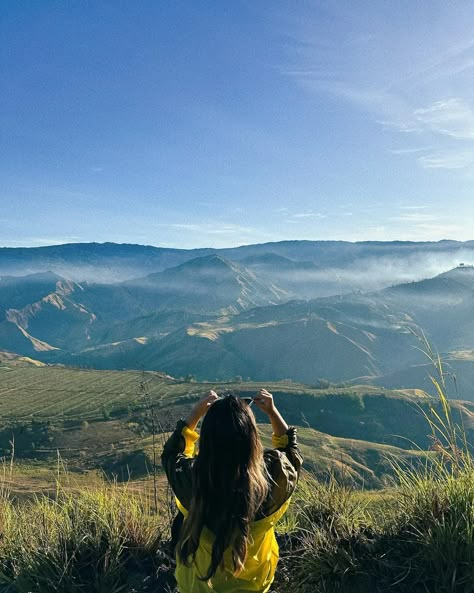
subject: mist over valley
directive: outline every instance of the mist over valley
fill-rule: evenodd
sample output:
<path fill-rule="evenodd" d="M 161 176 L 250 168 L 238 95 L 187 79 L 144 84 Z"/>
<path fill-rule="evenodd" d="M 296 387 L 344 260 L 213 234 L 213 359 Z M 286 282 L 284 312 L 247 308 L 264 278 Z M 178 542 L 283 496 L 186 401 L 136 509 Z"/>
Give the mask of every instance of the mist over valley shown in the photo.
<path fill-rule="evenodd" d="M 402 388 L 426 385 L 427 371 L 414 334 L 424 334 L 455 368 L 464 368 L 458 383 L 459 398 L 474 399 L 469 387 L 474 362 L 469 354 L 474 348 L 474 323 L 472 315 L 474 300 L 474 242 L 443 241 L 435 243 L 362 243 L 290 241 L 219 250 L 173 250 L 133 245 L 95 244 L 64 245 L 41 248 L 0 250 L 0 349 L 46 362 L 102 369 L 141 369 L 162 371 L 178 377 L 191 375 L 200 380 L 231 380 L 237 376 L 259 381 L 290 379 L 312 385 L 322 378 L 332 382 L 363 382 Z"/>

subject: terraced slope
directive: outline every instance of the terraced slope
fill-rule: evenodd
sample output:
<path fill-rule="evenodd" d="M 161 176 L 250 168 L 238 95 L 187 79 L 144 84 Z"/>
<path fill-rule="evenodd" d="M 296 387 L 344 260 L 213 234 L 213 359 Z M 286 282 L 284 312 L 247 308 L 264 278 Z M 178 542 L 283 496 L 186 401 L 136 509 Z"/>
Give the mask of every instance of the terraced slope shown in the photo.
<path fill-rule="evenodd" d="M 394 455 L 416 464 L 420 452 L 411 450 L 417 446 L 428 448 L 430 444 L 426 421 L 420 413 L 420 408 L 427 412 L 436 402 L 424 392 L 414 390 L 396 391 L 367 386 L 316 388 L 288 382 L 270 383 L 241 382 L 233 384 L 189 383 L 158 373 L 130 371 L 104 371 L 50 367 L 17 367 L 5 360 L 0 369 L 0 449 L 7 456 L 14 440 L 17 457 L 44 460 L 56 456 L 56 451 L 79 467 L 90 469 L 102 467 L 109 473 L 126 477 L 129 470 L 137 477 L 144 476 L 150 471 L 152 454 L 150 435 L 152 409 L 158 430 L 170 430 L 178 418 L 186 413 L 192 403 L 211 387 L 220 391 L 237 390 L 243 395 L 255 394 L 262 385 L 270 389 L 288 421 L 299 426 L 305 453 L 317 473 L 324 474 L 329 470 L 372 486 L 380 486 L 390 471 L 389 456 Z M 474 435 L 474 405 L 463 402 L 453 402 L 454 416 L 462 414 L 468 435 Z M 269 435 L 265 417 L 257 413 L 264 434 Z"/>

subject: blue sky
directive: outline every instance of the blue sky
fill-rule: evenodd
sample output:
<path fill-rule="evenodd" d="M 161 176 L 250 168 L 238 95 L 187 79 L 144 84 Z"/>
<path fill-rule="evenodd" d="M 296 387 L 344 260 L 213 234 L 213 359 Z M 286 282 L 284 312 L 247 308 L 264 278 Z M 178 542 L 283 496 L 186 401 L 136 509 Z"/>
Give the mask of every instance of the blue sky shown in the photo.
<path fill-rule="evenodd" d="M 0 9 L 0 200 L 0 245 L 29 246 L 85 241 L 111 241 L 179 247 L 226 246 L 289 239 L 403 240 L 474 239 L 474 84 L 474 13 L 471 2 L 438 0 L 306 1 L 106 0 L 2 1 Z"/>

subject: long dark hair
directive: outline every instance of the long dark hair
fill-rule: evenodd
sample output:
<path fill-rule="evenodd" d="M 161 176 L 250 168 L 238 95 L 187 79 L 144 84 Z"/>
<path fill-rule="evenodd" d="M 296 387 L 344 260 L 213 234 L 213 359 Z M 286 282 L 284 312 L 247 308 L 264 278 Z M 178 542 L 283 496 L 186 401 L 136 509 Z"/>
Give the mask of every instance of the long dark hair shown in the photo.
<path fill-rule="evenodd" d="M 193 470 L 193 495 L 189 511 L 177 547 L 178 560 L 188 566 L 194 561 L 202 530 L 205 525 L 215 536 L 208 572 L 201 579 L 208 580 L 214 576 L 219 566 L 223 564 L 224 551 L 230 546 L 232 551 L 233 572 L 236 576 L 243 568 L 246 557 L 250 523 L 255 519 L 255 515 L 268 494 L 269 488 L 263 458 L 263 450 L 253 413 L 245 401 L 230 395 L 212 404 L 204 418 L 201 431 L 199 450 Z"/>

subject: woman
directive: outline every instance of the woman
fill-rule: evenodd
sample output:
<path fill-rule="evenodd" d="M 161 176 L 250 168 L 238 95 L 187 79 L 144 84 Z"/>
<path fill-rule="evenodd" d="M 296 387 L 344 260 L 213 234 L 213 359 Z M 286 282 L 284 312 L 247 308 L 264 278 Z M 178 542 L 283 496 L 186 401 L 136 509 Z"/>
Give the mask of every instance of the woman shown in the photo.
<path fill-rule="evenodd" d="M 177 565 L 175 576 L 181 593 L 204 593 L 211 590 L 217 593 L 267 593 L 273 580 L 278 559 L 278 546 L 275 538 L 274 525 L 287 509 L 291 495 L 295 489 L 302 460 L 296 441 L 296 429 L 288 426 L 276 408 L 271 393 L 263 389 L 250 401 L 231 396 L 220 398 L 213 390 L 197 402 L 185 420 L 179 421 L 176 429 L 164 446 L 162 463 L 177 500 L 178 507 L 185 517 L 176 549 Z M 272 443 L 274 448 L 264 452 L 258 434 L 255 419 L 250 406 L 252 402 L 269 417 L 273 430 Z M 195 429 L 199 421 L 203 416 L 198 455 L 194 457 L 194 447 L 199 436 Z"/>

